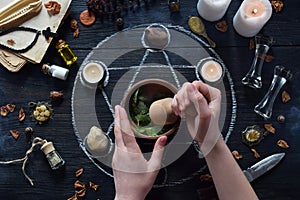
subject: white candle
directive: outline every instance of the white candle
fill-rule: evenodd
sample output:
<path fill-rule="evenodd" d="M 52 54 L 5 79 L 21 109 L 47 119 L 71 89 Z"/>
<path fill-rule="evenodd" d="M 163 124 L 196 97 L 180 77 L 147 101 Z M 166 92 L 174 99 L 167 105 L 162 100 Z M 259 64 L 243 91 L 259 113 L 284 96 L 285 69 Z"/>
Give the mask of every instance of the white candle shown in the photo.
<path fill-rule="evenodd" d="M 199 72 L 201 76 L 204 80 L 204 81 L 209 82 L 216 82 L 220 80 L 223 76 L 223 69 L 220 63 L 219 63 L 213 59 L 205 59 L 204 61 L 200 62 L 200 64 L 198 67 Z"/>
<path fill-rule="evenodd" d="M 232 0 L 199 0 L 197 4 L 197 8 L 199 15 L 203 18 L 208 21 L 216 21 L 222 18 L 224 15 L 231 1 Z"/>
<path fill-rule="evenodd" d="M 269 0 L 244 0 L 241 5 L 234 17 L 233 20 L 233 26 L 237 32 L 241 35 L 245 37 L 252 37 L 256 35 L 270 18 L 272 14 L 272 8 L 271 4 Z"/>
<path fill-rule="evenodd" d="M 97 85 L 103 77 L 104 75 L 104 69 L 100 64 L 92 62 L 91 62 L 84 66 L 84 67 L 82 71 L 82 78 L 84 82 L 90 86 L 97 86 Z"/>

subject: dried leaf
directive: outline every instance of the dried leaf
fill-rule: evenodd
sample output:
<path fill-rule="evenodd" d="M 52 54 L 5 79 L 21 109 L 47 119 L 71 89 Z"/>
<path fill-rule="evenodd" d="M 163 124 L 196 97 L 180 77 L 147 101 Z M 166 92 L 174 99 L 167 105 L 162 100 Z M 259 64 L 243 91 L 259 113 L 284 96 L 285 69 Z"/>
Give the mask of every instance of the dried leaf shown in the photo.
<path fill-rule="evenodd" d="M 215 28 L 221 32 L 226 32 L 228 28 L 227 22 L 224 20 L 223 20 L 219 22 L 215 25 Z"/>
<path fill-rule="evenodd" d="M 14 40 L 12 39 L 8 39 L 7 42 L 8 45 L 13 46 L 16 44 Z"/>
<path fill-rule="evenodd" d="M 74 183 L 74 187 L 76 190 L 80 190 L 84 188 L 85 188 L 85 184 L 82 182 L 78 180 Z"/>
<path fill-rule="evenodd" d="M 15 130 L 10 130 L 10 134 L 17 140 L 19 136 L 19 131 Z"/>
<path fill-rule="evenodd" d="M 209 174 L 205 174 L 200 176 L 200 180 L 201 182 L 206 181 L 211 182 L 212 180 L 212 176 Z"/>
<path fill-rule="evenodd" d="M 96 191 L 99 187 L 99 185 L 95 184 L 94 183 L 90 181 L 89 184 L 90 188 Z"/>
<path fill-rule="evenodd" d="M 24 121 L 26 116 L 25 112 L 23 108 L 22 107 L 19 111 L 19 120 L 20 122 Z"/>
<path fill-rule="evenodd" d="M 1 106 L 0 110 L 1 114 L 1 116 L 7 116 L 9 112 L 9 111 L 6 106 Z"/>
<path fill-rule="evenodd" d="M 77 194 L 74 194 L 78 197 L 84 197 L 86 193 L 86 188 L 82 188 L 82 189 L 75 192 Z"/>
<path fill-rule="evenodd" d="M 264 60 L 266 62 L 270 62 L 275 58 L 273 56 L 269 55 L 265 55 Z M 260 53 L 259 52 L 258 56 L 261 60 L 262 58 L 262 54 Z"/>
<path fill-rule="evenodd" d="M 77 28 L 73 33 L 73 37 L 76 38 L 79 36 L 79 29 Z"/>
<path fill-rule="evenodd" d="M 83 172 L 84 171 L 82 167 L 80 170 L 79 168 L 76 172 L 76 177 L 79 177 Z"/>
<path fill-rule="evenodd" d="M 284 5 L 282 1 L 280 0 L 272 0 L 271 3 L 276 13 L 281 11 L 282 10 Z"/>
<path fill-rule="evenodd" d="M 10 112 L 14 112 L 14 110 L 16 106 L 17 105 L 11 104 L 7 104 L 6 106 L 9 111 Z"/>
<path fill-rule="evenodd" d="M 282 94 L 282 102 L 285 103 L 287 103 L 290 99 L 291 101 L 291 98 L 289 94 L 290 93 L 288 93 L 285 91 L 283 91 Z"/>
<path fill-rule="evenodd" d="M 77 195 L 75 193 L 73 196 L 67 199 L 68 200 L 78 200 Z"/>
<path fill-rule="evenodd" d="M 287 149 L 285 148 L 289 148 L 289 147 L 288 143 L 284 140 L 281 139 L 277 141 L 277 145 L 282 148 Z"/>
<path fill-rule="evenodd" d="M 249 46 L 249 50 L 251 50 L 255 48 L 255 44 L 254 39 L 250 39 Z"/>
<path fill-rule="evenodd" d="M 252 148 L 251 150 L 254 154 L 255 159 L 256 158 L 260 158 L 260 156 L 258 152 L 254 149 Z"/>
<path fill-rule="evenodd" d="M 235 151 L 232 151 L 232 154 L 235 158 L 236 159 L 238 160 L 243 158 L 244 157 L 240 154 L 239 153 L 237 150 L 233 150 Z"/>
<path fill-rule="evenodd" d="M 276 130 L 272 125 L 271 123 L 267 123 L 269 124 L 264 124 L 265 129 L 269 132 L 275 134 Z"/>

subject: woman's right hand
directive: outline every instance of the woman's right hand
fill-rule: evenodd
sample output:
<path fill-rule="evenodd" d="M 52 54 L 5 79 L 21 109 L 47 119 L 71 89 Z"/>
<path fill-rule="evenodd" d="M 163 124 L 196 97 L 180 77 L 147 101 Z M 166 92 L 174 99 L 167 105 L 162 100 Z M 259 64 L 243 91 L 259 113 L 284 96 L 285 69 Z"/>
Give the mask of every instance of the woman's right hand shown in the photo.
<path fill-rule="evenodd" d="M 218 123 L 219 119 L 221 104 L 221 94 L 219 90 L 208 85 L 200 81 L 195 81 L 192 83 L 185 83 L 175 96 L 174 96 L 172 104 L 172 108 L 175 114 L 183 118 L 186 118 L 187 125 L 190 133 L 194 140 L 196 140 L 199 144 L 202 152 L 205 156 L 209 153 L 216 143 L 221 134 Z"/>

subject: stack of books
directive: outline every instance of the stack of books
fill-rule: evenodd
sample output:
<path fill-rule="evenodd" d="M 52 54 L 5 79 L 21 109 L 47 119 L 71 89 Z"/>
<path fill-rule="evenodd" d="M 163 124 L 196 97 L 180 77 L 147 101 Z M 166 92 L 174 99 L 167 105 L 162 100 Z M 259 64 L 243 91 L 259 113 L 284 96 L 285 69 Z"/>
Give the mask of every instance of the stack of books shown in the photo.
<path fill-rule="evenodd" d="M 0 23 L 0 34 L 2 28 L 5 30 L 9 29 L 12 27 L 16 27 L 20 26 L 24 27 L 28 27 L 34 30 L 41 31 L 45 30 L 49 27 L 52 33 L 56 33 L 60 25 L 67 14 L 72 0 L 55 0 L 61 7 L 59 13 L 53 15 L 49 13 L 45 5 L 50 0 L 13 0 L 15 1 L 0 0 L 0 4 L 2 8 L 0 8 L 0 22 L 5 21 L 6 16 L 5 13 L 11 13 L 11 17 L 15 17 L 15 13 L 22 13 L 26 12 L 26 9 L 31 9 L 27 6 L 31 3 L 35 4 L 38 2 L 42 4 L 40 10 L 35 14 L 30 16 L 26 14 L 26 17 L 21 16 L 21 18 L 16 21 L 12 20 L 12 22 L 7 24 L 11 25 L 11 26 L 3 28 Z M 34 39 L 35 33 L 20 30 L 16 29 L 16 30 L 0 36 L 0 44 L 6 46 L 11 47 L 12 51 L 5 48 L 0 49 L 0 63 L 11 72 L 17 72 L 28 62 L 37 64 L 41 62 L 51 42 L 51 37 L 47 40 L 44 35 L 40 34 L 35 44 L 28 51 L 20 53 L 14 51 L 13 49 L 20 49 L 24 48 L 30 44 Z M 24 4 L 25 1 L 29 1 L 25 5 Z M 18 3 L 19 7 L 14 6 Z"/>

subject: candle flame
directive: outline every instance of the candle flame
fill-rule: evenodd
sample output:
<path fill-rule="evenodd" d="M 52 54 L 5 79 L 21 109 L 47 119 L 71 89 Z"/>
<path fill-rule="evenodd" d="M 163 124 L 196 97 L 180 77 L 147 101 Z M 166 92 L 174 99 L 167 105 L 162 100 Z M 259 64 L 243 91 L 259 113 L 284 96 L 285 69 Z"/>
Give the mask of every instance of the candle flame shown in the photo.
<path fill-rule="evenodd" d="M 254 15 L 258 13 L 258 9 L 254 8 L 252 11 L 253 16 Z"/>

